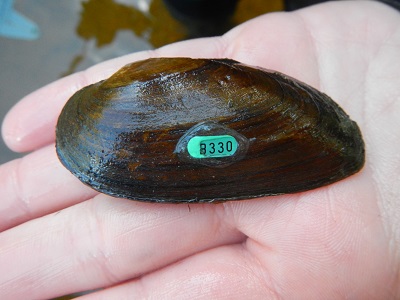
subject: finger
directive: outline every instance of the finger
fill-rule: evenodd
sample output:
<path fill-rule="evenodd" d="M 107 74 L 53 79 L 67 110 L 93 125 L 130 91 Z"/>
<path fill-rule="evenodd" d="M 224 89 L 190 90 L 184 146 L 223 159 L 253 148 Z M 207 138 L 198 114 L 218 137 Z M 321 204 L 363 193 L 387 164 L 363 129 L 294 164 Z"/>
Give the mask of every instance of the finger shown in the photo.
<path fill-rule="evenodd" d="M 223 222 L 223 205 L 179 205 L 157 205 L 113 198 L 99 194 L 94 199 L 83 202 L 54 214 L 30 221 L 0 234 L 0 264 L 2 268 L 0 275 L 0 290 L 4 298 L 19 299 L 34 298 L 47 299 L 60 295 L 112 285 L 158 269 L 193 254 L 213 247 L 240 242 L 244 236 L 228 224 Z"/>
<path fill-rule="evenodd" d="M 280 293 L 267 270 L 248 252 L 243 244 L 234 244 L 202 252 L 137 279 L 78 298 L 84 300 L 94 299 L 98 300 L 107 299 L 285 299 Z"/>
<path fill-rule="evenodd" d="M 147 51 L 125 56 L 105 62 L 99 64 L 83 72 L 74 74 L 54 82 L 38 90 L 27 96 L 14 106 L 6 116 L 3 123 L 2 132 L 3 138 L 10 149 L 20 152 L 29 151 L 36 149 L 53 142 L 55 138 L 55 127 L 58 116 L 66 101 L 78 90 L 85 86 L 104 79 L 108 77 L 124 65 L 131 62 L 151 57 L 168 56 L 218 57 L 220 47 L 218 44 L 218 39 L 201 39 L 188 42 L 177 43 L 160 49 L 155 51 Z M 207 44 L 206 48 L 200 46 L 200 44 Z"/>
<path fill-rule="evenodd" d="M 15 160 L 0 166 L 0 232 L 6 229 L 30 220 L 58 210 L 90 198 L 98 193 L 84 185 L 61 165 L 56 155 L 54 144 L 26 156 L 23 158 Z"/>

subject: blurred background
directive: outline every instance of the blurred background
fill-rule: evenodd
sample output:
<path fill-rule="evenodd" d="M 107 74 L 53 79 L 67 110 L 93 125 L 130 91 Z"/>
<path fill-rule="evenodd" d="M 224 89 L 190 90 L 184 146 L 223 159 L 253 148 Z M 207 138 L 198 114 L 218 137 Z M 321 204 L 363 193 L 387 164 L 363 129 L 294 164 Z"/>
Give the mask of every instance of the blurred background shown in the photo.
<path fill-rule="evenodd" d="M 321 1 L 303 0 L 294 1 L 290 0 L 121 0 L 71 0 L 67 1 L 43 0 L 0 0 L 0 121 L 2 121 L 8 110 L 25 95 L 57 79 L 102 61 L 137 51 L 152 49 L 181 40 L 198 37 L 220 35 L 237 25 L 259 15 L 275 11 L 292 10 Z M 1 139 L 0 146 L 0 164 L 23 155 L 11 152 Z M 52 99 L 43 99 L 44 102 Z"/>

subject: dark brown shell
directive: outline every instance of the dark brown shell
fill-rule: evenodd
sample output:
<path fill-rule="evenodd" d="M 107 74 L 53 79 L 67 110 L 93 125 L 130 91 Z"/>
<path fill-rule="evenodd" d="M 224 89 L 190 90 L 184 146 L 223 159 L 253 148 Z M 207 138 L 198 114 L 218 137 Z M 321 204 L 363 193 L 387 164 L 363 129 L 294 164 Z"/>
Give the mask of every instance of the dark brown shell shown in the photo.
<path fill-rule="evenodd" d="M 86 87 L 79 91 L 67 102 L 58 120 L 56 139 L 58 156 L 65 167 L 86 184 L 103 193 L 136 200 L 156 202 L 206 202 L 253 198 L 309 190 L 332 183 L 352 175 L 361 169 L 364 163 L 364 145 L 359 128 L 337 104 L 324 94 L 305 84 L 278 72 L 251 67 L 232 60 L 224 59 L 156 58 L 133 63 L 124 67 L 108 79 Z M 238 150 L 239 155 L 228 158 L 196 159 L 187 154 L 185 136 L 223 134 L 225 131 L 241 140 Z"/>

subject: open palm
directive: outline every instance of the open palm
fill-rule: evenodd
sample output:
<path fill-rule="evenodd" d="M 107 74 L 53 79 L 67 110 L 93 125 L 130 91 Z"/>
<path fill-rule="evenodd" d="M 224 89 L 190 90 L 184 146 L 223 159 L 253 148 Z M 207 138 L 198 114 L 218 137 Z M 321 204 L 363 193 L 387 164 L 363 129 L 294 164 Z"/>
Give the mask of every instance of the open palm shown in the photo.
<path fill-rule="evenodd" d="M 0 299 L 43 299 L 74 292 L 102 288 L 98 292 L 83 296 L 92 299 L 172 299 L 215 298 L 238 299 L 385 299 L 400 297 L 400 188 L 398 182 L 400 171 L 400 14 L 382 4 L 366 1 L 344 1 L 323 4 L 292 13 L 268 14 L 241 25 L 221 37 L 195 40 L 170 45 L 155 51 L 137 53 L 100 64 L 88 70 L 57 81 L 29 95 L 14 107 L 3 124 L 3 135 L 10 148 L 19 151 L 35 150 L 25 157 L 0 166 Z M 302 193 L 218 204 L 152 204 L 113 198 L 96 192 L 85 186 L 61 166 L 55 154 L 54 141 L 55 124 L 62 106 L 75 91 L 86 85 L 106 78 L 126 63 L 155 56 L 227 57 L 249 64 L 277 70 L 299 79 L 325 92 L 338 102 L 360 126 L 366 143 L 366 165 L 361 172 L 333 185 Z"/>

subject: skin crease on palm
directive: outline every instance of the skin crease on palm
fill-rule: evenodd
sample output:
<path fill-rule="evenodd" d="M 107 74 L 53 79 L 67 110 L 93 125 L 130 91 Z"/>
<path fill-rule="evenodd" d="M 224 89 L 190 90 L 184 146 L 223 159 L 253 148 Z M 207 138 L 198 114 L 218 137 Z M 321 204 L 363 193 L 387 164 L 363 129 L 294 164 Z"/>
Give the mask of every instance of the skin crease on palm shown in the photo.
<path fill-rule="evenodd" d="M 34 151 L 23 158 L 0 166 L 0 299 L 45 299 L 80 291 L 99 289 L 83 299 L 378 299 L 400 299 L 400 187 L 399 183 L 400 161 L 400 13 L 386 5 L 370 1 L 343 1 L 326 3 L 290 13 L 267 14 L 240 25 L 221 37 L 193 40 L 170 45 L 154 51 L 137 53 L 99 64 L 85 71 L 57 81 L 25 97 L 7 115 L 2 128 L 3 137 L 10 148 L 19 151 Z M 303 193 L 219 204 L 181 205 L 143 203 L 114 198 L 97 193 L 82 184 L 61 165 L 56 156 L 54 146 L 55 124 L 62 106 L 73 93 L 84 86 L 107 77 L 128 62 L 158 56 L 227 57 L 249 64 L 277 70 L 299 79 L 323 91 L 335 99 L 360 126 L 366 145 L 366 164 L 361 172 L 335 184 Z"/>

